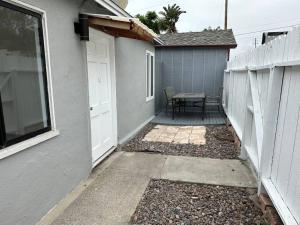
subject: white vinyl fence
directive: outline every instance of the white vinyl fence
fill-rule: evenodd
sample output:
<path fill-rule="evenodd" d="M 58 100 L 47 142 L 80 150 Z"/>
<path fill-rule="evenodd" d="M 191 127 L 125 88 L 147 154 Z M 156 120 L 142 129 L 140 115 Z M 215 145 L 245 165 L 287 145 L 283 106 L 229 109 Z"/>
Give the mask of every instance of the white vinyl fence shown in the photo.
<path fill-rule="evenodd" d="M 260 191 L 262 186 L 267 191 L 286 225 L 300 225 L 300 28 L 296 28 L 284 36 L 279 37 L 267 44 L 236 57 L 228 62 L 227 69 L 224 74 L 224 84 L 223 103 L 224 109 L 230 121 L 242 143 L 242 147 L 241 158 L 249 159 L 258 176 Z"/>

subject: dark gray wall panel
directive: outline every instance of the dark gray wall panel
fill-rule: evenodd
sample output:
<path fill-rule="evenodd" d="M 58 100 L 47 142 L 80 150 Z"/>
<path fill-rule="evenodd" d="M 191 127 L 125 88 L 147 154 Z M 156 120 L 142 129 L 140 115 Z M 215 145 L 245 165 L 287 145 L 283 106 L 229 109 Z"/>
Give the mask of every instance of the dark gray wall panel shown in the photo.
<path fill-rule="evenodd" d="M 155 102 L 155 109 L 160 109 L 160 107 L 163 103 L 162 104 L 163 97 L 163 93 L 161 92 L 162 88 L 162 67 L 163 69 L 162 62 L 162 52 L 158 52 L 155 56 L 156 56 L 155 61 L 156 62 L 155 65 L 155 99 L 157 99 Z M 154 112 L 158 112 L 157 110 Z"/>
<path fill-rule="evenodd" d="M 177 92 L 182 90 L 183 81 L 182 72 L 182 65 L 183 53 L 184 52 L 175 50 L 175 51 L 172 52 L 173 58 L 173 66 L 172 74 L 170 74 L 172 81 L 172 83 L 170 83 L 170 86 L 174 86 Z"/>
<path fill-rule="evenodd" d="M 205 66 L 206 64 L 206 69 L 204 75 L 204 92 L 209 95 L 212 95 L 214 91 L 214 83 L 216 68 L 215 70 L 216 55 L 216 51 L 214 50 L 210 51 L 207 51 L 204 60 Z"/>
<path fill-rule="evenodd" d="M 194 50 L 194 54 L 193 61 L 194 65 L 193 86 L 192 91 L 197 92 L 199 92 L 204 89 L 204 82 L 205 66 L 204 59 L 205 55 L 205 51 L 198 51 Z"/>
<path fill-rule="evenodd" d="M 169 85 L 173 86 L 174 85 L 172 81 L 173 71 L 173 56 L 171 51 L 166 51 L 168 52 L 162 52 L 162 58 L 163 56 L 162 63 L 162 75 L 163 87 L 167 86 L 165 85 Z M 163 75 L 165 74 L 168 74 L 168 76 Z"/>
<path fill-rule="evenodd" d="M 183 51 L 182 70 L 182 87 L 181 91 L 184 92 L 191 92 L 193 89 L 193 54 L 193 50 L 185 50 Z"/>
<path fill-rule="evenodd" d="M 226 66 L 227 53 L 226 49 L 191 48 L 190 48 L 158 48 L 156 51 L 156 66 L 160 68 L 156 70 L 156 77 L 159 77 L 162 83 L 156 82 L 156 112 L 161 110 L 165 101 L 165 96 L 162 94 L 165 87 L 170 86 L 174 87 L 177 92 L 204 92 L 208 95 L 214 96 L 219 94 L 219 90 L 223 83 L 223 73 Z"/>

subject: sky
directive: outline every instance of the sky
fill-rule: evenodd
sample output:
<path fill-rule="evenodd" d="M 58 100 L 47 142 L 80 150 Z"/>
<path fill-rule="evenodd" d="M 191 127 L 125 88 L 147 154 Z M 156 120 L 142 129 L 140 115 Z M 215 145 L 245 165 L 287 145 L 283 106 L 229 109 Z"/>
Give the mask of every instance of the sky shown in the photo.
<path fill-rule="evenodd" d="M 229 26 L 228 27 L 233 29 L 238 45 L 237 49 L 233 50 L 231 55 L 237 55 L 250 49 L 255 47 L 255 38 L 256 40 L 256 45 L 261 44 L 262 34 L 265 31 L 276 31 L 291 30 L 296 25 L 300 26 L 300 0 L 229 0 L 228 22 Z M 175 3 L 188 13 L 182 15 L 177 25 L 178 30 L 179 32 L 200 31 L 210 26 L 213 28 L 219 27 L 224 28 L 224 14 L 225 0 L 154 0 L 150 1 L 144 0 L 130 0 L 126 10 L 133 15 L 139 14 L 143 14 L 150 10 L 160 12 L 163 6 Z"/>

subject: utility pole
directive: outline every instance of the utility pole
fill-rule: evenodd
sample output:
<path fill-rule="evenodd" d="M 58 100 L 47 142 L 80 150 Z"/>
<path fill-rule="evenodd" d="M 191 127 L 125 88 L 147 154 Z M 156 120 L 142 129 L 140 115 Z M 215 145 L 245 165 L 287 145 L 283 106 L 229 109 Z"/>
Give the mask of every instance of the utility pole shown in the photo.
<path fill-rule="evenodd" d="M 228 26 L 228 0 L 225 0 L 225 19 L 224 30 L 227 30 Z"/>

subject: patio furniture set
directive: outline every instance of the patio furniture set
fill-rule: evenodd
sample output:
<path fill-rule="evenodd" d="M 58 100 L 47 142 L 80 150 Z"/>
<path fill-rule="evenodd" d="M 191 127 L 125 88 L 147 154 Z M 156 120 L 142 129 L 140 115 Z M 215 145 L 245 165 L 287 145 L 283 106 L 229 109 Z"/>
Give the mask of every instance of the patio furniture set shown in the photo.
<path fill-rule="evenodd" d="M 218 112 L 221 112 L 222 106 L 222 88 L 219 89 L 219 93 L 218 96 L 208 96 L 204 93 L 206 92 L 184 93 L 185 92 L 180 93 L 176 93 L 174 88 L 172 87 L 165 87 L 164 92 L 166 100 L 166 112 L 168 112 L 168 108 L 170 108 L 171 106 L 172 112 L 172 118 L 173 120 L 177 111 L 180 113 L 182 108 L 183 108 L 183 112 L 185 112 L 187 107 L 196 108 L 201 108 L 202 120 L 204 120 L 205 114 L 205 113 L 207 106 L 214 107 L 218 108 Z"/>

